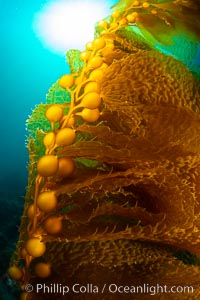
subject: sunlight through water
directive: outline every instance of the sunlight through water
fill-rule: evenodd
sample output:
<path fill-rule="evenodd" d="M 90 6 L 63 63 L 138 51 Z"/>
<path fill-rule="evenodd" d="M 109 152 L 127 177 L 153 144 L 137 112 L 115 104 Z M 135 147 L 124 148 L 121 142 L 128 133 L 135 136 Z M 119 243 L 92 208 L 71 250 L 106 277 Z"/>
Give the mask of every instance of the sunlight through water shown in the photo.
<path fill-rule="evenodd" d="M 62 0 L 48 3 L 35 15 L 33 23 L 33 27 L 35 32 L 38 37 L 42 42 L 44 46 L 50 49 L 51 51 L 62 54 L 69 49 L 76 49 L 83 50 L 86 42 L 94 39 L 94 26 L 96 22 L 109 15 L 111 3 L 109 1 L 105 2 L 104 0 L 92 1 L 94 0 Z"/>

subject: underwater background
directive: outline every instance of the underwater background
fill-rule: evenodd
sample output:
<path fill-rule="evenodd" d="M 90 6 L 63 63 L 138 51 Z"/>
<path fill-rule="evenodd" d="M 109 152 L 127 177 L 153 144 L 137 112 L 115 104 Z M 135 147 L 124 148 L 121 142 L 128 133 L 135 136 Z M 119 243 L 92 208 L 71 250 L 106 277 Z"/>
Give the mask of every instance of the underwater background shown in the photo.
<path fill-rule="evenodd" d="M 0 1 L 2 34 L 1 39 L 1 95 L 2 99 L 1 104 L 2 138 L 1 156 L 0 193 L 1 208 L 0 213 L 0 232 L 1 236 L 0 245 L 1 254 L 0 261 L 0 276 L 1 280 L 0 289 L 0 299 L 15 299 L 15 289 L 6 275 L 6 270 L 18 236 L 18 228 L 23 209 L 25 192 L 27 184 L 27 176 L 28 154 L 25 146 L 26 138 L 26 130 L 25 126 L 27 118 L 31 113 L 33 108 L 40 103 L 45 103 L 45 98 L 49 88 L 62 74 L 70 72 L 65 60 L 65 55 L 57 55 L 44 46 L 35 34 L 32 24 L 34 14 L 40 10 L 42 6 L 49 1 L 36 1 L 29 3 L 22 1 L 16 1 L 14 6 L 12 3 Z M 186 37 L 178 39 L 175 47 L 166 47 L 159 43 L 154 47 L 165 53 L 173 55 L 184 62 L 197 77 L 199 76 L 200 47 L 196 42 L 188 41 Z M 9 291 L 8 287 L 13 288 L 13 293 Z M 183 44 L 187 50 L 182 51 Z"/>
<path fill-rule="evenodd" d="M 0 75 L 1 103 L 0 118 L 2 126 L 1 131 L 0 164 L 1 168 L 0 177 L 0 254 L 0 299 L 14 299 L 9 290 L 5 290 L 4 282 L 7 281 L 5 274 L 18 237 L 18 229 L 21 214 L 22 214 L 27 183 L 27 178 L 28 152 L 26 146 L 26 120 L 38 103 L 45 103 L 47 93 L 52 84 L 63 74 L 69 72 L 69 68 L 65 58 L 65 54 L 54 52 L 39 39 L 33 27 L 34 17 L 36 13 L 40 12 L 45 5 L 59 1 L 40 0 L 28 1 L 21 0 L 9 1 L 0 0 L 0 12 L 1 36 L 0 59 L 1 71 Z M 117 1 L 105 1 L 108 8 Z"/>

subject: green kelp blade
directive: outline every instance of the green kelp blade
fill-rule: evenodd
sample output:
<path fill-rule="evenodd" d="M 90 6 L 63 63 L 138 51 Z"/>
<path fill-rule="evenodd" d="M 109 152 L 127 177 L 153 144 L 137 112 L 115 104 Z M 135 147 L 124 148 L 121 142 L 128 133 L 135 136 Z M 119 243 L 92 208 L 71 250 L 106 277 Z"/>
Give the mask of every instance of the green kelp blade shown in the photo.
<path fill-rule="evenodd" d="M 81 68 L 82 68 L 84 64 L 82 60 L 81 62 L 80 55 L 81 52 L 79 50 L 71 49 L 66 52 L 66 59 L 70 67 L 71 73 L 78 73 Z"/>
<path fill-rule="evenodd" d="M 112 8 L 112 9 L 116 10 L 115 9 L 120 11 L 123 10 L 127 9 L 128 7 L 133 6 L 134 8 L 134 2 L 136 1 L 132 0 L 120 0 L 120 1 L 113 5 Z M 149 3 L 156 4 L 169 3 L 175 1 L 173 0 L 152 0 L 154 1 L 149 1 Z"/>
<path fill-rule="evenodd" d="M 144 28 L 132 26 L 127 26 L 125 31 L 127 32 L 127 36 L 131 37 L 131 31 L 140 36 L 147 45 L 151 48 L 157 49 L 163 53 L 174 57 L 178 60 L 182 61 L 192 72 L 196 73 L 198 79 L 200 75 L 200 46 L 197 42 L 189 41 L 186 35 L 173 36 L 169 36 L 165 33 L 158 37 L 153 33 L 155 32 L 150 32 Z M 166 43 L 165 37 L 166 35 L 168 39 L 168 43 Z M 123 34 L 126 36 L 126 33 Z"/>
<path fill-rule="evenodd" d="M 175 34 L 174 29 L 172 26 L 167 26 L 165 22 L 157 17 L 157 16 L 149 14 L 140 14 L 139 19 L 137 26 L 147 42 L 151 45 L 154 45 L 158 43 L 161 43 L 165 45 L 169 45 L 173 43 L 173 35 Z"/>
<path fill-rule="evenodd" d="M 70 103 L 71 99 L 71 96 L 69 92 L 65 89 L 64 89 L 60 86 L 58 81 L 52 85 L 49 90 L 47 95 L 46 96 L 46 100 L 47 104 L 55 104 Z"/>
<path fill-rule="evenodd" d="M 120 10 L 118 11 L 124 10 L 130 6 L 133 1 L 131 0 L 120 0 L 120 1 L 113 5 L 111 8 L 115 10 Z"/>
<path fill-rule="evenodd" d="M 186 36 L 179 36 L 173 38 L 173 43 L 174 44 L 170 45 L 157 44 L 156 48 L 165 54 L 170 55 L 181 61 L 189 68 L 191 72 L 196 73 L 197 76 L 194 77 L 199 77 L 198 74 L 200 75 L 200 56 L 199 58 L 200 49 L 199 45 L 197 43 L 189 41 L 188 40 Z"/>

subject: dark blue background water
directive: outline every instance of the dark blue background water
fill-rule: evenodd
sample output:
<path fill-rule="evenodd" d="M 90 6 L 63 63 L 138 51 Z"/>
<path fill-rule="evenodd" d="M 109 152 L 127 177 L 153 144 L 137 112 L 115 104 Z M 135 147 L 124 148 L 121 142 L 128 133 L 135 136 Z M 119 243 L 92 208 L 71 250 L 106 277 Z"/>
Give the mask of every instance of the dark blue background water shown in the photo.
<path fill-rule="evenodd" d="M 51 52 L 46 48 L 42 44 L 37 38 L 32 28 L 34 14 L 39 11 L 43 5 L 52 1 L 42 1 L 38 0 L 30 1 L 21 0 L 9 1 L 0 0 L 1 39 L 0 44 L 1 78 L 0 82 L 1 94 L 1 107 L 0 111 L 1 117 L 1 136 L 0 161 L 1 167 L 0 180 L 1 194 L 12 194 L 23 195 L 27 180 L 26 166 L 28 161 L 27 152 L 25 145 L 25 122 L 35 105 L 45 101 L 45 96 L 50 86 L 64 73 L 68 72 L 68 67 L 65 61 L 65 56 L 57 55 Z M 109 5 L 117 1 L 105 1 Z"/>
<path fill-rule="evenodd" d="M 31 1 L 16 0 L 11 2 L 1 0 L 1 4 L 0 8 L 1 12 L 1 57 L 1 79 L 0 83 L 1 87 L 1 149 L 0 156 L 1 162 L 0 185 L 0 193 L 4 195 L 11 194 L 18 196 L 23 195 L 27 180 L 26 166 L 28 161 L 27 152 L 25 145 L 25 122 L 35 105 L 41 102 L 45 102 L 45 96 L 50 86 L 64 73 L 68 71 L 64 56 L 54 54 L 47 49 L 43 47 L 41 42 L 37 38 L 32 28 L 33 17 L 35 12 L 39 11 L 44 1 L 35 0 Z"/>
<path fill-rule="evenodd" d="M 4 1 L 0 0 L 0 15 L 1 25 L 0 56 L 1 76 L 0 80 L 1 100 L 0 119 L 1 123 L 0 172 L 0 250 L 1 254 L 0 259 L 0 299 L 17 299 L 12 286 L 8 286 L 8 280 L 5 275 L 5 270 L 7 269 L 11 253 L 13 252 L 18 234 L 18 227 L 22 212 L 24 200 L 25 190 L 27 183 L 27 174 L 28 154 L 25 145 L 26 136 L 25 123 L 35 105 L 41 102 L 45 102 L 45 96 L 50 86 L 64 73 L 68 71 L 64 56 L 54 54 L 47 49 L 43 47 L 41 42 L 37 38 L 32 28 L 33 17 L 35 13 L 40 10 L 45 1 L 34 0 L 30 1 L 17 0 L 13 1 Z"/>
<path fill-rule="evenodd" d="M 38 103 L 45 102 L 45 97 L 51 85 L 63 74 L 70 71 L 65 61 L 65 56 L 55 54 L 43 46 L 41 42 L 36 36 L 33 30 L 33 20 L 35 13 L 40 11 L 43 6 L 51 1 L 31 0 L 33 1 L 17 0 L 11 1 L 0 0 L 0 21 L 1 25 L 0 46 L 0 64 L 1 68 L 0 77 L 0 119 L 1 125 L 0 140 L 1 144 L 0 151 L 0 251 L 0 299 L 13 299 L 12 296 L 7 294 L 6 287 L 2 283 L 7 281 L 5 274 L 11 254 L 14 248 L 18 235 L 18 228 L 23 208 L 25 191 L 27 183 L 27 176 L 28 154 L 25 146 L 26 134 L 25 123 L 32 110 Z M 115 0 L 105 1 L 109 6 L 117 1 Z"/>

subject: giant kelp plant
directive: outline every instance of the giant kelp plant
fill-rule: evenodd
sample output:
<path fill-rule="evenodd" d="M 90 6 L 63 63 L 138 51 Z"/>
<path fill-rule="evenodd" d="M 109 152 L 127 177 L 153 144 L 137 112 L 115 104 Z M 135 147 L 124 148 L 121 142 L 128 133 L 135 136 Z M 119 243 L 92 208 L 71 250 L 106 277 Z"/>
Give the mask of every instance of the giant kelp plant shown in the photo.
<path fill-rule="evenodd" d="M 200 100 L 199 65 L 196 56 L 199 42 L 200 22 L 197 17 L 200 11 L 200 2 L 187 0 L 139 1 L 122 0 L 114 6 L 112 15 L 100 21 L 96 27 L 94 40 L 87 43 L 85 51 L 70 50 L 66 55 L 71 68 L 71 74 L 65 74 L 52 87 L 47 96 L 47 103 L 38 105 L 27 122 L 29 133 L 28 146 L 30 158 L 29 169 L 29 179 L 18 244 L 9 269 L 10 276 L 18 282 L 22 290 L 21 299 L 115 299 L 149 299 L 153 297 L 148 290 L 138 293 L 133 287 L 146 285 L 150 286 L 167 285 L 167 291 L 157 290 L 154 295 L 154 299 L 200 299 L 200 110 Z M 108 287 L 112 284 L 131 287 L 127 292 L 112 292 Z M 74 283 L 88 287 L 86 292 L 73 291 Z M 37 291 L 36 284 L 42 284 L 54 290 Z M 61 292 L 61 286 L 69 286 L 69 291 L 63 296 Z M 173 286 L 178 286 L 179 290 L 170 293 Z M 30 283 L 34 291 L 29 293 Z M 184 290 L 187 285 L 190 289 Z"/>

